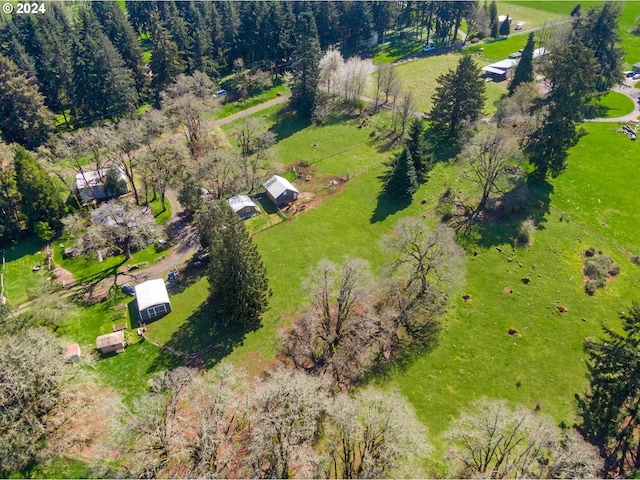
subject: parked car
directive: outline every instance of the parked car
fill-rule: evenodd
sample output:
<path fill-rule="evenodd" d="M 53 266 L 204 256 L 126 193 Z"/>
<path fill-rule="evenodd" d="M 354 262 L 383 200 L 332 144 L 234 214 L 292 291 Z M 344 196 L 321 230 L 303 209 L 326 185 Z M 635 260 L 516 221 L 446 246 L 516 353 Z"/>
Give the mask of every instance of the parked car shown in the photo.
<path fill-rule="evenodd" d="M 627 71 L 629 72 L 625 72 L 625 74 L 626 78 L 630 78 L 634 76 L 636 73 L 633 71 Z"/>
<path fill-rule="evenodd" d="M 131 296 L 135 296 L 135 291 L 134 287 L 129 284 L 124 284 L 122 287 L 122 289 L 123 293 L 124 293 Z"/>
<path fill-rule="evenodd" d="M 524 22 L 517 22 L 515 25 L 515 30 L 522 30 L 524 26 Z"/>
<path fill-rule="evenodd" d="M 632 80 L 640 80 L 640 73 L 636 73 L 632 78 Z"/>
<path fill-rule="evenodd" d="M 227 95 L 227 91 L 224 89 L 220 89 L 215 93 L 215 97 L 221 97 Z"/>
<path fill-rule="evenodd" d="M 423 52 L 429 52 L 435 50 L 435 47 L 432 45 L 425 45 L 423 48 Z"/>

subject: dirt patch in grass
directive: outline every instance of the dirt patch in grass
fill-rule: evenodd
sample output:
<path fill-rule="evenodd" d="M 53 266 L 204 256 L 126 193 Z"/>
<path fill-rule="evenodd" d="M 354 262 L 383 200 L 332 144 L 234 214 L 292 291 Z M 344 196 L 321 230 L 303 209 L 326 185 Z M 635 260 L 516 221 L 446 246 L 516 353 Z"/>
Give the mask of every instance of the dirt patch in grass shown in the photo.
<path fill-rule="evenodd" d="M 75 283 L 75 278 L 72 273 L 57 264 L 52 273 L 55 283 L 60 285 L 64 287 L 69 286 Z"/>

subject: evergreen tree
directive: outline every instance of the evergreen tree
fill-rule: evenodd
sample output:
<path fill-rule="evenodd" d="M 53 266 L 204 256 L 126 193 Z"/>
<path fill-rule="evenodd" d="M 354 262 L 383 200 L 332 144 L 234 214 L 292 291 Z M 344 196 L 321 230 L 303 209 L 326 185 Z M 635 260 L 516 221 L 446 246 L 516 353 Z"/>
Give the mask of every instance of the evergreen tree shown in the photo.
<path fill-rule="evenodd" d="M 256 247 L 253 243 L 241 220 L 225 201 L 217 201 L 207 210 L 202 211 L 199 223 L 202 235 L 208 242 L 210 263 L 208 274 L 210 289 L 210 298 L 214 304 L 221 307 L 227 320 L 241 327 L 255 326 L 260 320 L 260 316 L 267 307 L 269 290 L 266 270 Z"/>
<path fill-rule="evenodd" d="M 0 142 L 0 215 L 2 219 L 0 223 L 0 245 L 5 245 L 16 238 L 21 228 L 22 218 L 19 207 L 21 199 L 17 188 L 15 171 L 13 161 L 14 149 L 7 145 Z"/>
<path fill-rule="evenodd" d="M 298 17 L 297 34 L 298 39 L 296 50 L 296 56 L 298 63 L 294 72 L 294 81 L 292 87 L 291 104 L 293 108 L 303 115 L 309 116 L 314 108 L 318 82 L 319 68 L 319 63 L 321 54 L 319 45 L 318 34 L 312 12 L 304 12 Z"/>
<path fill-rule="evenodd" d="M 570 14 L 571 17 L 581 17 L 582 12 L 581 11 L 581 4 L 577 4 L 572 10 Z"/>
<path fill-rule="evenodd" d="M 545 73 L 548 81 L 551 85 L 551 91 L 544 99 L 540 99 L 534 106 L 534 110 L 546 112 L 544 119 L 525 141 L 524 152 L 535 171 L 535 176 L 538 181 L 544 181 L 548 173 L 555 177 L 564 171 L 569 148 L 575 145 L 584 133 L 575 127 L 582 120 L 585 101 L 595 93 L 595 85 L 597 80 L 596 63 L 591 51 L 578 40 L 558 47 L 555 51 L 550 53 L 551 58 L 547 65 Z"/>
<path fill-rule="evenodd" d="M 500 23 L 499 30 L 499 34 L 502 36 L 508 36 L 510 33 L 510 18 L 507 16 L 504 21 Z"/>
<path fill-rule="evenodd" d="M 496 1 L 492 0 L 492 1 L 489 7 L 489 17 L 491 33 L 491 38 L 497 38 L 498 34 L 499 24 L 498 14 Z"/>
<path fill-rule="evenodd" d="M 578 398 L 579 411 L 583 421 L 583 427 L 588 439 L 599 447 L 605 459 L 605 468 L 610 477 L 621 477 L 630 472 L 637 470 L 640 459 L 640 445 L 637 441 L 637 432 L 640 425 L 640 340 L 640 306 L 634 302 L 627 314 L 622 314 L 623 330 L 621 334 L 603 326 L 606 338 L 598 340 L 585 340 L 584 349 L 589 359 L 587 364 L 589 384 L 589 391 L 583 396 Z"/>
<path fill-rule="evenodd" d="M 412 198 L 413 194 L 417 191 L 419 186 L 413 160 L 406 147 L 400 154 L 396 156 L 391 166 L 391 170 L 387 173 L 387 177 L 384 186 L 384 191 L 393 198 L 400 199 Z"/>
<path fill-rule="evenodd" d="M 622 67 L 624 60 L 624 52 L 620 44 L 622 39 L 618 29 L 618 20 L 621 10 L 620 6 L 612 2 L 606 2 L 602 5 L 592 8 L 574 24 L 574 31 L 578 39 L 593 52 L 597 63 L 598 80 L 596 86 L 598 92 L 605 92 L 615 85 L 623 82 Z"/>
<path fill-rule="evenodd" d="M 126 0 L 125 3 L 129 21 L 135 31 L 144 34 L 151 33 L 154 23 L 152 19 L 153 14 L 157 12 L 156 2 L 137 0 Z"/>
<path fill-rule="evenodd" d="M 450 70 L 437 78 L 438 86 L 433 97 L 433 105 L 430 116 L 436 127 L 442 130 L 451 138 L 456 138 L 464 124 L 475 122 L 481 115 L 485 100 L 485 83 L 481 76 L 479 68 L 470 56 L 462 55 L 455 70 Z"/>
<path fill-rule="evenodd" d="M 116 167 L 112 166 L 107 170 L 105 177 L 104 184 L 104 189 L 107 194 L 111 197 L 117 197 L 127 193 L 128 190 L 126 181 L 122 178 L 120 173 Z"/>
<path fill-rule="evenodd" d="M 35 79 L 20 72 L 15 64 L 9 59 L 0 55 L 0 130 L 5 141 L 19 143 L 29 148 L 34 148 L 46 142 L 53 129 L 54 117 L 44 104 L 44 99 L 38 89 Z"/>
<path fill-rule="evenodd" d="M 88 122 L 103 118 L 116 119 L 134 111 L 138 102 L 138 96 L 131 71 L 125 65 L 121 56 L 107 37 L 101 30 L 100 25 L 89 7 L 84 7 L 79 10 L 75 41 L 73 42 L 74 64 L 75 103 L 79 114 Z"/>
<path fill-rule="evenodd" d="M 509 96 L 513 94 L 516 88 L 521 84 L 531 82 L 534 80 L 533 62 L 533 55 L 535 43 L 534 42 L 534 34 L 532 31 L 528 37 L 525 47 L 522 52 L 522 56 L 518 64 L 515 69 L 513 76 L 508 88 Z"/>
<path fill-rule="evenodd" d="M 99 1 L 90 3 L 92 9 L 98 20 L 102 26 L 103 31 L 121 55 L 127 68 L 132 72 L 136 85 L 137 90 L 139 94 L 143 93 L 148 83 L 143 66 L 142 59 L 142 50 L 138 41 L 137 36 L 131 25 L 127 20 L 124 13 L 118 4 L 114 2 Z"/>
<path fill-rule="evenodd" d="M 154 28 L 152 36 L 153 48 L 151 59 L 151 69 L 153 73 L 152 84 L 158 94 L 162 91 L 169 85 L 175 82 L 179 74 L 183 73 L 185 66 L 180 54 L 177 44 L 175 43 L 171 34 L 165 27 L 164 23 L 156 16 L 154 18 Z"/>
<path fill-rule="evenodd" d="M 46 222 L 52 228 L 57 230 L 60 226 L 60 219 L 64 213 L 64 205 L 50 177 L 44 170 L 23 147 L 17 146 L 15 150 L 14 162 L 16 175 L 16 185 L 22 199 L 22 212 L 26 217 L 28 228 L 34 233 L 39 222 Z"/>
<path fill-rule="evenodd" d="M 418 118 L 414 118 L 409 127 L 408 137 L 404 143 L 409 154 L 412 159 L 418 181 L 424 181 L 426 175 L 432 167 L 432 159 L 430 153 L 430 147 L 424 137 L 424 128 L 422 120 Z"/>

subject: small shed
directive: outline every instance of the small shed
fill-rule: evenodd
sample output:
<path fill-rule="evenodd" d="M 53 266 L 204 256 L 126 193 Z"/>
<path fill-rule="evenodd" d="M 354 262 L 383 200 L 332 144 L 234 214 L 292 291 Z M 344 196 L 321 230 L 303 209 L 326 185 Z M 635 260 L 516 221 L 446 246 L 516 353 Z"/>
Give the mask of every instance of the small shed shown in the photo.
<path fill-rule="evenodd" d="M 121 351 L 125 348 L 124 341 L 124 332 L 122 329 L 121 331 L 115 332 L 108 334 L 102 335 L 96 338 L 96 347 L 102 354 Z"/>
<path fill-rule="evenodd" d="M 264 185 L 267 195 L 278 208 L 298 199 L 298 190 L 286 179 L 277 175 L 273 175 Z"/>
<path fill-rule="evenodd" d="M 249 218 L 260 213 L 258 206 L 253 202 L 249 196 L 245 195 L 235 195 L 227 200 L 227 202 L 234 212 L 239 215 L 242 220 Z"/>
<path fill-rule="evenodd" d="M 640 73 L 640 62 L 633 64 L 632 71 L 635 73 Z"/>
<path fill-rule="evenodd" d="M 160 279 L 154 279 L 135 286 L 135 290 L 139 320 L 145 322 L 164 315 L 171 311 L 171 306 L 164 280 Z"/>
<path fill-rule="evenodd" d="M 484 67 L 482 69 L 486 76 L 497 82 L 506 80 L 510 78 L 512 74 L 514 66 L 519 62 L 515 59 L 506 59 Z"/>
<path fill-rule="evenodd" d="M 81 350 L 79 344 L 75 343 L 71 344 L 65 346 L 64 354 L 64 358 L 66 362 L 74 363 L 79 361 L 81 357 Z"/>

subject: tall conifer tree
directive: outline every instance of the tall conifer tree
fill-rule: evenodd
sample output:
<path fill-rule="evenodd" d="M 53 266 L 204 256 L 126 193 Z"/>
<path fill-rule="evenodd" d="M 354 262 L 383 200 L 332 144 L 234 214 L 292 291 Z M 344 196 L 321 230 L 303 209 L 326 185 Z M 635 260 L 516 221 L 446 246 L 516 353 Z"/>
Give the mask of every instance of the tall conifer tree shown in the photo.
<path fill-rule="evenodd" d="M 39 222 L 45 222 L 53 229 L 59 228 L 60 224 L 59 220 L 64 215 L 64 205 L 50 177 L 45 171 L 23 147 L 17 146 L 15 150 L 14 163 L 16 175 L 16 184 L 22 199 L 22 213 L 26 216 L 28 228 L 34 233 Z"/>
<path fill-rule="evenodd" d="M 128 114 L 136 109 L 138 101 L 138 96 L 131 71 L 125 65 L 121 56 L 107 37 L 102 31 L 99 23 L 89 7 L 84 7 L 79 10 L 76 31 L 77 35 L 73 44 L 74 62 L 74 82 L 76 86 L 75 101 L 79 114 L 88 122 L 103 118 L 116 119 Z"/>
<path fill-rule="evenodd" d="M 20 72 L 15 64 L 9 59 L 0 55 L 0 132 L 5 141 L 19 143 L 29 148 L 34 148 L 44 143 L 48 138 L 53 129 L 54 117 L 44 104 L 44 99 L 39 90 L 35 79 Z"/>
<path fill-rule="evenodd" d="M 294 81 L 292 88 L 291 105 L 300 113 L 306 116 L 310 115 L 314 107 L 318 82 L 320 54 L 321 55 L 317 31 L 315 21 L 312 12 L 304 12 L 298 16 L 296 58 L 298 59 L 298 63 L 294 72 Z"/>
<path fill-rule="evenodd" d="M 225 201 L 219 201 L 210 205 L 209 209 L 201 212 L 200 224 L 202 232 L 209 245 L 209 258 L 210 264 L 208 273 L 210 288 L 210 298 L 217 305 L 221 306 L 228 321 L 242 327 L 254 326 L 260 319 L 261 314 L 266 310 L 269 290 L 266 270 L 256 247 L 253 243 L 241 220 Z"/>

